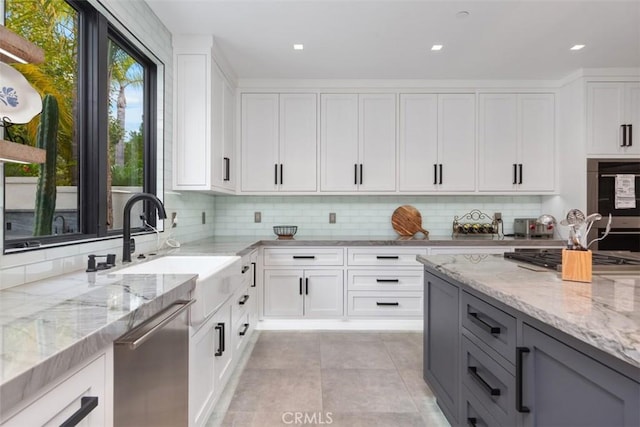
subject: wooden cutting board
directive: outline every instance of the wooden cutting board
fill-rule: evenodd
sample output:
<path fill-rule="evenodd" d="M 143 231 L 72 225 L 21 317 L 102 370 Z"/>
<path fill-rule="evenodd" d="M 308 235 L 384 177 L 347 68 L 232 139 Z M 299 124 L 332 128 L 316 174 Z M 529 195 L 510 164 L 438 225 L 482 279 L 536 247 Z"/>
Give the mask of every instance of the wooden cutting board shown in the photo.
<path fill-rule="evenodd" d="M 402 236 L 412 236 L 418 232 L 422 232 L 427 238 L 429 232 L 422 227 L 422 220 L 420 212 L 414 207 L 410 205 L 404 205 L 397 208 L 394 212 L 391 219 L 392 226 L 397 233 Z"/>

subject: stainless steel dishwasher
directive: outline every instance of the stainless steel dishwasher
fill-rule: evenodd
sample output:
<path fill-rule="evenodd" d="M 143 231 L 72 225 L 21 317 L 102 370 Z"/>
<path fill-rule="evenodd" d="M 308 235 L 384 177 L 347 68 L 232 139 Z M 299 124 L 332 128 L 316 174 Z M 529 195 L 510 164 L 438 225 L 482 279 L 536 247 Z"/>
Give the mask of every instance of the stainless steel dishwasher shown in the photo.
<path fill-rule="evenodd" d="M 166 426 L 176 427 L 188 425 L 188 369 L 189 353 L 188 308 L 196 301 L 192 299 L 187 301 L 179 300 L 118 339 L 114 343 L 114 425 L 119 427 Z"/>

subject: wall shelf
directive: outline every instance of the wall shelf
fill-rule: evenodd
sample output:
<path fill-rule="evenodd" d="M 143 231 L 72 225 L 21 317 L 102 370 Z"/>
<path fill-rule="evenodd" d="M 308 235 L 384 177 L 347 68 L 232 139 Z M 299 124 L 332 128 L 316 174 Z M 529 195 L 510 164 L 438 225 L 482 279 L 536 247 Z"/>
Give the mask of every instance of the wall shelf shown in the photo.
<path fill-rule="evenodd" d="M 31 63 L 38 64 L 44 62 L 44 50 L 20 36 L 4 26 L 0 24 L 0 61 L 7 63 L 13 63 L 17 62 L 24 63 Z"/>
<path fill-rule="evenodd" d="M 25 163 L 25 164 L 36 163 L 44 163 L 46 160 L 46 150 L 22 144 L 0 139 L 0 162 Z"/>

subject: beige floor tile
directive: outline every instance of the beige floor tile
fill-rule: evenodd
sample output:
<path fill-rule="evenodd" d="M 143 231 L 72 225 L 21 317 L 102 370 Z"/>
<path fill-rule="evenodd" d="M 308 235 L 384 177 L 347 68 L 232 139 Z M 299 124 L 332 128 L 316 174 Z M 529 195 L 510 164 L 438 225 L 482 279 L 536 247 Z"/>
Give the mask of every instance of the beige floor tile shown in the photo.
<path fill-rule="evenodd" d="M 330 427 L 425 427 L 423 417 L 418 413 L 334 413 L 330 415 L 332 422 Z"/>
<path fill-rule="evenodd" d="M 316 340 L 312 341 L 307 339 L 296 340 L 282 339 L 270 340 L 267 338 L 258 341 L 254 347 L 252 354 L 247 364 L 247 368 L 258 369 L 315 369 L 320 368 L 320 341 Z"/>
<path fill-rule="evenodd" d="M 375 341 L 344 341 L 340 342 L 334 341 L 322 342 L 320 346 L 321 366 L 324 369 L 395 369 L 395 366 L 385 346 L 379 339 Z"/>

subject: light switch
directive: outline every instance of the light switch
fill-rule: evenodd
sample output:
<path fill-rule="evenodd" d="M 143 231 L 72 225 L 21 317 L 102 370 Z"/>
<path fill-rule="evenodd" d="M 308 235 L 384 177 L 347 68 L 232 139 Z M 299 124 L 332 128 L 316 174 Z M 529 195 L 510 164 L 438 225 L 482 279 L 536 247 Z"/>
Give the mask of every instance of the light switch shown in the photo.
<path fill-rule="evenodd" d="M 254 222 L 257 223 L 261 223 L 261 212 L 254 212 Z"/>
<path fill-rule="evenodd" d="M 329 223 L 331 224 L 335 224 L 336 222 L 336 213 L 330 213 L 329 216 Z"/>

